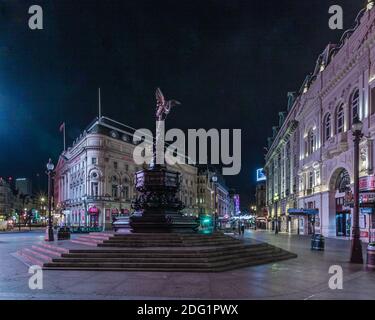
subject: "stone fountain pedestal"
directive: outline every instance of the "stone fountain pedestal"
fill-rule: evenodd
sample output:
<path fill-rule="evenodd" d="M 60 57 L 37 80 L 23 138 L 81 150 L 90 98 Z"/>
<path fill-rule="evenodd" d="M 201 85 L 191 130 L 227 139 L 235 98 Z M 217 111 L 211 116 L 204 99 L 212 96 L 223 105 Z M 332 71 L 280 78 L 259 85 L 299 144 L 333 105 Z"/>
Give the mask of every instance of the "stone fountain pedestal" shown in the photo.
<path fill-rule="evenodd" d="M 197 231 L 199 224 L 198 219 L 194 217 L 183 216 L 181 212 L 184 206 L 177 196 L 180 185 L 180 173 L 168 169 L 163 166 L 156 166 L 136 172 L 135 176 L 135 186 L 140 195 L 133 201 L 132 206 L 136 211 L 130 218 L 130 225 L 132 233 L 193 233 Z"/>

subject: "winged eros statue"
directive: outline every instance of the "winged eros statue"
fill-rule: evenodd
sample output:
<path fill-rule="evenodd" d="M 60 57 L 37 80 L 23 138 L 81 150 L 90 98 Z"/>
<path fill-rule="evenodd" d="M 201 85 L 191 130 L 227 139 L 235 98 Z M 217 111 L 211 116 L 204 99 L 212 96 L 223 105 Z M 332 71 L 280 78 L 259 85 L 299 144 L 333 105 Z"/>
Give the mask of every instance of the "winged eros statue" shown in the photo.
<path fill-rule="evenodd" d="M 178 101 L 174 100 L 168 100 L 167 102 L 163 94 L 160 89 L 161 88 L 157 88 L 156 91 L 156 100 L 157 104 L 156 111 L 156 117 L 157 121 L 162 121 L 166 119 L 166 117 L 174 106 L 182 104 Z"/>

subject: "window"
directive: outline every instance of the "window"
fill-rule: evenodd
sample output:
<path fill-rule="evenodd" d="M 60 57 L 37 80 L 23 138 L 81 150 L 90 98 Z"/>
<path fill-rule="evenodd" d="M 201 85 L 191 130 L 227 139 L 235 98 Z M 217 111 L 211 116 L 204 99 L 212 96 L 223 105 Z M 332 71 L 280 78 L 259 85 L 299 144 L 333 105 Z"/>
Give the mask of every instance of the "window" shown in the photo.
<path fill-rule="evenodd" d="M 370 102 L 371 108 L 371 114 L 374 114 L 375 112 L 375 87 L 371 88 Z"/>
<path fill-rule="evenodd" d="M 115 169 L 119 168 L 118 167 L 118 163 L 117 162 L 113 162 L 114 168 Z"/>
<path fill-rule="evenodd" d="M 353 123 L 355 119 L 358 119 L 359 115 L 359 91 L 357 88 L 352 95 L 351 100 L 351 123 Z"/>
<path fill-rule="evenodd" d="M 330 138 L 331 134 L 331 116 L 329 113 L 325 116 L 324 121 L 324 126 L 323 130 L 324 136 L 324 141 L 326 141 Z"/>
<path fill-rule="evenodd" d="M 336 117 L 336 133 L 340 133 L 344 131 L 344 112 L 343 105 L 340 105 L 337 110 Z"/>
<path fill-rule="evenodd" d="M 313 153 L 314 149 L 314 139 L 315 141 L 314 132 L 312 128 L 308 131 L 306 145 L 306 151 L 307 155 L 311 155 Z"/>
<path fill-rule="evenodd" d="M 312 171 L 310 171 L 309 174 L 309 179 L 308 186 L 309 184 L 308 188 L 311 189 L 313 188 L 314 180 L 314 176 Z"/>
<path fill-rule="evenodd" d="M 117 198 L 118 196 L 118 186 L 116 185 L 112 185 L 112 197 Z"/>
<path fill-rule="evenodd" d="M 91 192 L 92 196 L 98 196 L 98 182 L 92 182 L 91 185 Z"/>
<path fill-rule="evenodd" d="M 347 170 L 343 169 L 340 173 L 336 181 L 336 189 L 339 190 L 340 193 L 347 192 L 345 191 L 350 190 L 350 183 L 351 185 L 349 173 L 348 174 Z"/>
<path fill-rule="evenodd" d="M 93 156 L 92 161 L 92 165 L 96 165 L 97 163 L 97 158 L 94 158 Z"/>
<path fill-rule="evenodd" d="M 122 198 L 127 199 L 129 199 L 129 186 L 123 186 L 121 192 L 121 194 Z"/>

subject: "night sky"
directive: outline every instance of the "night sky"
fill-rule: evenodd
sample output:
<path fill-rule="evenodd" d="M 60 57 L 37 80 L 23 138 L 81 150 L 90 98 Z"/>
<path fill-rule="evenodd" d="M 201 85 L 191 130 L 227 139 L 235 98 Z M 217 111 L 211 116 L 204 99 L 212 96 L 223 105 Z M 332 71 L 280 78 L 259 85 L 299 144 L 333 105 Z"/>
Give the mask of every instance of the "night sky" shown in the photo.
<path fill-rule="evenodd" d="M 56 163 L 62 148 L 62 137 L 58 129 L 61 122 L 66 121 L 68 145 L 97 116 L 97 88 L 101 86 L 103 114 L 136 128 L 154 128 L 154 89 L 159 86 L 166 95 L 182 102 L 182 106 L 176 107 L 168 118 L 167 128 L 242 128 L 242 170 L 238 176 L 226 177 L 227 184 L 240 192 L 242 205 L 246 205 L 255 192 L 255 169 L 263 166 L 266 141 L 278 119 L 278 112 L 286 109 L 288 91 L 297 91 L 308 73 L 313 71 L 317 57 L 329 42 L 336 43 L 344 31 L 328 29 L 328 7 L 333 4 L 342 5 L 344 12 L 344 30 L 353 27 L 355 17 L 366 0 L 258 0 L 173 0 L 94 1 L 72 0 L 34 1 L 0 0 L 0 176 L 34 176 L 38 173 L 44 175 L 45 164 L 50 156 Z M 28 27 L 28 7 L 34 4 L 42 5 L 44 13 L 44 30 L 31 31 Z"/>

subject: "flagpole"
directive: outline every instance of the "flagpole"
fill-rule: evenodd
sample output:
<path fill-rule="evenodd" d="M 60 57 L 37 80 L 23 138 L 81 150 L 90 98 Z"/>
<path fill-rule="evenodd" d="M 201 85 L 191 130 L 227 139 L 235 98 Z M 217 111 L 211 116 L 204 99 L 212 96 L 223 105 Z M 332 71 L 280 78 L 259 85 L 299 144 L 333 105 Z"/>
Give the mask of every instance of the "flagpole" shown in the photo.
<path fill-rule="evenodd" d="M 66 150 L 66 140 L 65 127 L 65 123 L 64 121 L 63 134 L 63 139 L 64 149 L 64 153 Z"/>
<path fill-rule="evenodd" d="M 98 109 L 99 121 L 101 118 L 101 90 L 99 86 L 98 91 L 98 108 L 99 110 Z"/>

